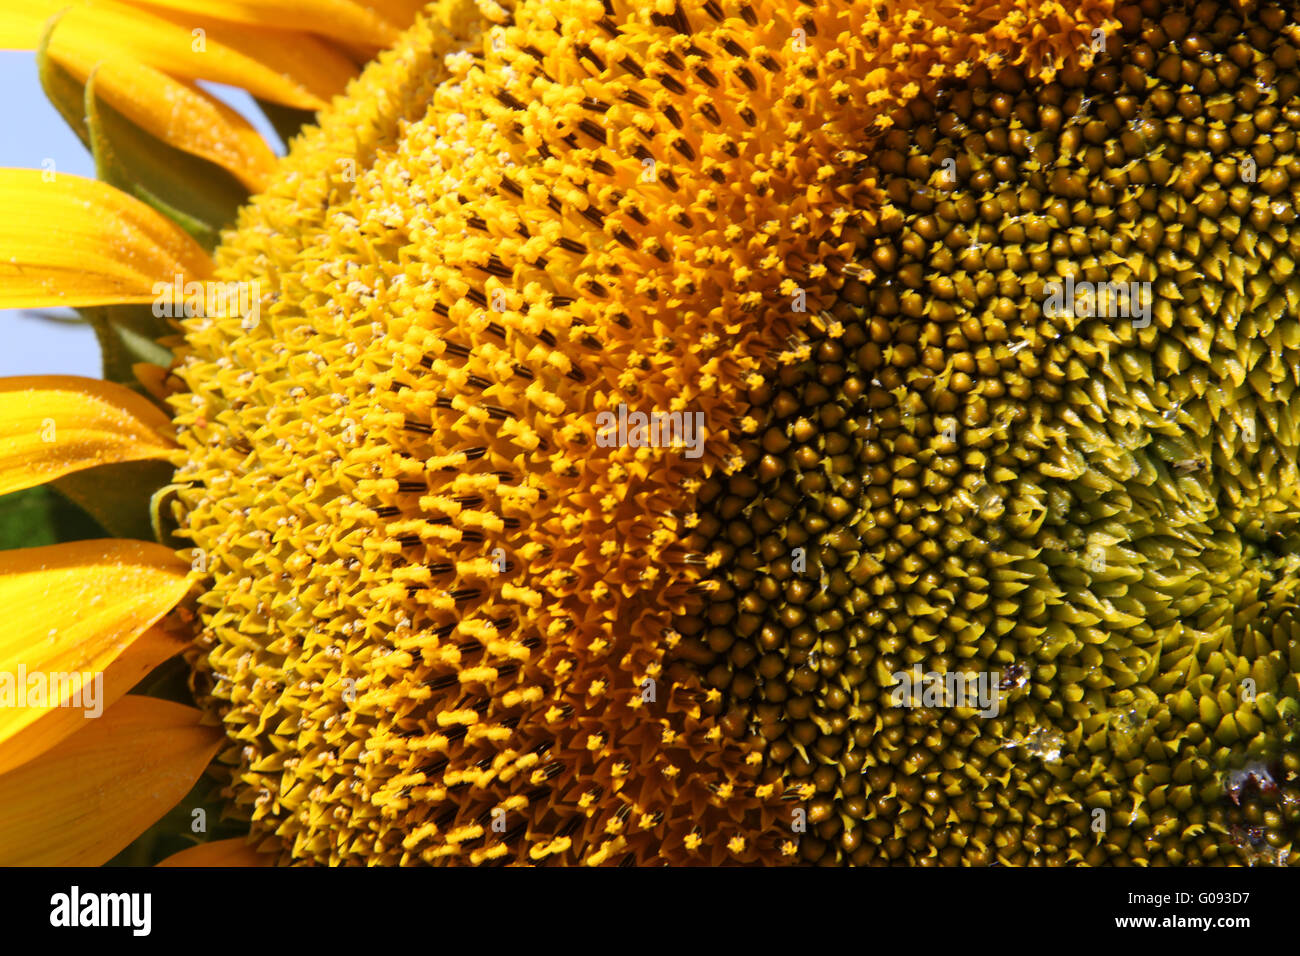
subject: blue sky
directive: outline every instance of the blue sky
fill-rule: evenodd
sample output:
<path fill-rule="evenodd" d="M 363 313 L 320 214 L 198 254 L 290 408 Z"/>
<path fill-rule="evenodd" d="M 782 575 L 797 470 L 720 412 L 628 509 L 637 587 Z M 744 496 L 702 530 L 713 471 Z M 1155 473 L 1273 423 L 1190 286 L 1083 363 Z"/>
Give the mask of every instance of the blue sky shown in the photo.
<path fill-rule="evenodd" d="M 42 168 L 44 161 L 53 160 L 56 171 L 94 178 L 93 159 L 43 95 L 37 76 L 34 53 L 0 51 L 0 88 L 7 92 L 0 106 L 0 124 L 7 134 L 0 137 L 0 167 Z M 0 376 L 43 374 L 64 374 L 100 377 L 98 351 L 93 332 L 84 324 L 52 321 L 16 311 L 0 310 L 0 326 L 4 333 L 0 350 Z M 207 88 L 252 120 L 274 146 L 280 143 L 247 93 L 205 84 Z M 56 314 L 76 317 L 72 310 L 53 310 Z"/>

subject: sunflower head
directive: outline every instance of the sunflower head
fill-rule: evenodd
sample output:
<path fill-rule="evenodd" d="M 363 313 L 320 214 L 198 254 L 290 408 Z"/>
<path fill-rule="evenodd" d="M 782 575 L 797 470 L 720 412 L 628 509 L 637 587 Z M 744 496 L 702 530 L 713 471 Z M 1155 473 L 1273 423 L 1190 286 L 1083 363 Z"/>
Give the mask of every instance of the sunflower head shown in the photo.
<path fill-rule="evenodd" d="M 108 344 L 175 275 L 202 285 L 203 305 L 179 319 L 158 362 L 135 363 L 148 398 L 109 386 L 22 382 L 11 414 L 38 390 L 90 435 L 13 455 L 38 481 L 103 463 L 165 459 L 176 469 L 153 503 L 184 564 L 156 545 L 106 545 L 94 563 L 141 568 L 111 621 L 72 642 L 110 659 L 179 602 L 193 697 L 225 737 L 213 768 L 253 843 L 285 863 L 1135 863 L 1286 862 L 1300 794 L 1295 787 L 1294 327 L 1295 33 L 1291 9 L 1040 3 L 904 9 L 849 4 L 655 1 L 322 5 L 312 32 L 283 48 L 291 4 L 267 4 L 254 31 L 199 27 L 219 69 L 248 71 L 249 83 L 277 103 L 319 110 L 285 157 L 270 160 L 232 116 L 166 129 L 131 97 L 149 79 L 150 39 L 184 36 L 186 4 L 130 21 L 134 55 L 99 62 L 86 50 L 100 7 L 74 8 L 40 29 L 43 75 L 109 177 L 139 199 L 85 181 L 48 190 L 37 210 L 82 208 L 74 253 L 51 240 L 17 278 L 18 299 L 112 305 L 94 315 Z M 182 207 L 176 180 L 144 177 L 132 137 L 148 133 L 235 183 L 232 204 Z M 219 745 L 194 711 L 195 774 Z M 638 421 L 612 442 L 606 423 Z"/>

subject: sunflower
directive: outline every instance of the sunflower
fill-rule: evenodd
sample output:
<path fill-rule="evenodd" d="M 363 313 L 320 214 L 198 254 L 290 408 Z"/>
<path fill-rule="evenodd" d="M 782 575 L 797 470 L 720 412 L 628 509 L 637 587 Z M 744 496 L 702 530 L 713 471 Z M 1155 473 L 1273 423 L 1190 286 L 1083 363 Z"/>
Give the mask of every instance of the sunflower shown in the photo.
<path fill-rule="evenodd" d="M 102 717 L 83 723 L 69 686 L 0 709 L 0 863 L 98 863 L 110 859 L 209 778 L 240 835 L 200 841 L 171 864 L 1156 863 L 1287 862 L 1300 818 L 1296 752 L 1296 432 L 1288 406 L 1300 340 L 1294 258 L 1298 32 L 1289 6 L 1092 2 L 886 3 L 651 0 L 85 1 L 0 6 L 0 44 L 35 51 L 45 91 L 94 155 L 100 182 L 33 170 L 1 174 L 0 307 L 76 306 L 95 327 L 105 354 L 105 381 L 33 376 L 0 383 L 0 494 L 52 483 L 117 536 L 0 552 L 0 593 L 9 598 L 0 675 L 102 674 Z M 244 86 L 292 140 L 283 160 L 198 81 Z M 150 695 L 144 676 L 183 661 L 186 703 Z"/>

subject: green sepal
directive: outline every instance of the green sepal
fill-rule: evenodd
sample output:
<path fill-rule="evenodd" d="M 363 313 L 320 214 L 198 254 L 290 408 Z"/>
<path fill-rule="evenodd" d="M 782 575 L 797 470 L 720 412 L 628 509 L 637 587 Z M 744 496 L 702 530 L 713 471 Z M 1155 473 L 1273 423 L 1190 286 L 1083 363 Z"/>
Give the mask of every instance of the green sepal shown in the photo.
<path fill-rule="evenodd" d="M 87 148 L 91 148 L 89 131 L 85 117 L 83 85 L 48 55 L 48 45 L 54 29 L 65 11 L 61 11 L 50 18 L 46 23 L 36 50 L 36 58 L 39 80 L 47 98 Z"/>
<path fill-rule="evenodd" d="M 173 480 L 174 466 L 169 462 L 158 459 L 109 464 L 65 475 L 52 482 L 58 491 L 95 519 L 106 531 L 116 537 L 155 540 L 151 518 L 151 500 L 156 491 Z"/>
<path fill-rule="evenodd" d="M 171 331 L 166 319 L 154 318 L 151 306 L 128 305 L 123 306 L 85 307 L 78 310 L 95 331 L 101 351 L 103 376 L 106 380 L 125 385 L 143 393 L 133 371 L 133 364 L 146 362 L 168 367 L 172 359 L 171 353 L 156 342 Z"/>
<path fill-rule="evenodd" d="M 176 519 L 171 507 L 176 501 L 176 492 L 188 485 L 172 483 L 159 488 L 153 494 L 149 503 L 149 513 L 153 537 L 158 542 L 177 551 L 181 551 L 192 547 L 192 543 L 176 535 L 181 525 Z"/>
<path fill-rule="evenodd" d="M 43 546 L 68 541 L 102 538 L 108 535 L 87 513 L 46 485 L 42 485 L 13 492 L 0 496 L 0 550 Z"/>

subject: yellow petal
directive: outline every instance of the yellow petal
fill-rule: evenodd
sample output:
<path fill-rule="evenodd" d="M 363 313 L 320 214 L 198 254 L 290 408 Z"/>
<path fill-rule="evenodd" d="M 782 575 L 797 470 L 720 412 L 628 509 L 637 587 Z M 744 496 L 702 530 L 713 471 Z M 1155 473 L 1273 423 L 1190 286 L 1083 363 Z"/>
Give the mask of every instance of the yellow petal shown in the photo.
<path fill-rule="evenodd" d="M 0 494 L 38 485 L 68 473 L 104 464 L 168 457 L 170 453 L 170 422 L 159 409 L 137 393 L 114 383 L 70 376 L 33 376 L 29 377 L 0 378 Z"/>
<path fill-rule="evenodd" d="M 186 643 L 157 626 L 145 631 L 114 659 L 103 672 L 102 696 L 95 700 L 96 708 L 107 709 L 120 699 L 162 662 L 179 653 Z M 38 714 L 36 719 L 6 738 L 7 728 L 0 726 L 0 775 L 49 750 L 76 731 L 85 728 L 88 720 L 86 707 L 49 707 Z M 28 673 L 35 669 L 29 664 Z"/>
<path fill-rule="evenodd" d="M 36 170 L 0 169 L 0 298 L 0 308 L 14 308 L 155 302 L 157 283 L 171 284 L 177 275 L 193 280 L 206 278 L 211 272 L 211 262 L 198 244 L 173 223 L 143 203 L 100 182 L 64 174 L 51 176 Z"/>
<path fill-rule="evenodd" d="M 301 109 L 319 109 L 356 72 L 353 66 L 325 43 L 302 32 L 251 30 L 231 23 L 162 10 L 150 11 L 106 0 L 69 5 L 67 0 L 34 0 L 23 4 L 5 3 L 0 9 L 0 49 L 36 49 L 48 18 L 63 13 L 49 43 L 49 55 L 75 75 L 86 76 L 100 60 L 127 57 L 181 79 L 204 79 L 243 88 L 259 97 Z"/>
<path fill-rule="evenodd" d="M 139 636 L 175 606 L 188 590 L 188 567 L 170 550 L 158 544 L 124 539 L 99 539 L 0 552 L 0 606 L 5 609 L 4 627 L 0 629 L 0 768 L 10 769 L 56 741 L 31 738 L 53 709 L 66 710 L 82 718 L 87 710 L 101 709 L 81 695 L 76 708 L 59 708 L 73 693 L 70 675 L 77 675 L 77 688 L 91 675 L 91 692 L 99 696 L 92 676 L 104 672 L 136 643 Z M 152 639 L 140 652 L 128 657 L 126 670 L 114 677 L 114 688 L 167 648 Z M 22 736 L 10 754 L 7 739 Z M 118 697 L 132 686 L 128 683 L 118 691 Z M 51 727 L 63 727 L 59 719 Z"/>
<path fill-rule="evenodd" d="M 403 29 L 407 28 L 412 24 L 419 13 L 429 6 L 428 0 L 370 0 L 370 6 L 375 9 L 390 22 Z"/>
<path fill-rule="evenodd" d="M 174 854 L 156 865 L 160 867 L 172 868 L 176 867 L 199 868 L 228 867 L 256 867 L 272 865 L 275 861 L 272 855 L 257 852 L 243 836 L 197 845 Z"/>
<path fill-rule="evenodd" d="M 37 2 L 26 4 L 6 0 L 0 3 L 0 49 L 11 50 L 33 50 L 37 47 L 44 22 L 62 8 L 47 2 Z"/>
<path fill-rule="evenodd" d="M 0 777 L 0 866 L 97 866 L 110 859 L 183 798 L 215 755 L 224 738 L 218 729 L 200 726 L 198 710 L 163 700 L 127 695 L 104 714 L 51 750 Z"/>
<path fill-rule="evenodd" d="M 129 0 L 136 6 L 169 8 L 178 11 L 255 26 L 308 31 L 333 38 L 385 46 L 397 40 L 399 24 L 391 22 L 367 7 L 349 0 Z"/>
<path fill-rule="evenodd" d="M 182 73 L 166 59 L 145 60 L 166 72 L 191 78 L 217 79 L 207 75 L 207 60 L 215 46 L 257 66 L 256 76 L 232 74 L 229 79 L 219 80 L 242 88 L 256 96 L 303 109 L 320 109 L 334 96 L 343 92 L 348 82 L 359 72 L 357 66 L 325 40 L 299 30 L 255 29 L 205 17 L 160 11 L 159 22 L 169 21 L 186 36 L 187 50 L 194 41 L 193 29 L 205 30 L 207 53 L 189 54 L 195 66 Z M 281 91 L 288 83 L 293 83 L 294 92 Z"/>
<path fill-rule="evenodd" d="M 236 112 L 191 82 L 176 80 L 153 68 L 124 58 L 101 63 L 96 74 L 96 94 L 143 129 L 172 146 L 212 162 L 227 170 L 252 192 L 264 191 L 277 162 L 275 154 L 252 125 Z M 84 84 L 88 77 L 75 72 L 78 63 L 67 68 Z"/>

